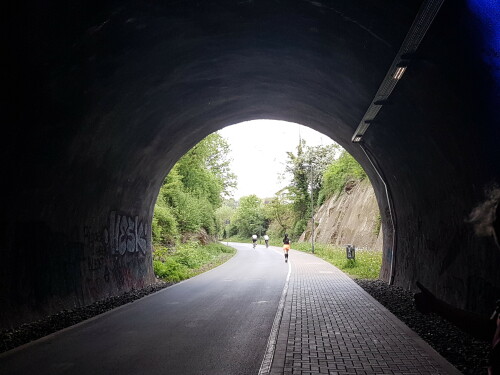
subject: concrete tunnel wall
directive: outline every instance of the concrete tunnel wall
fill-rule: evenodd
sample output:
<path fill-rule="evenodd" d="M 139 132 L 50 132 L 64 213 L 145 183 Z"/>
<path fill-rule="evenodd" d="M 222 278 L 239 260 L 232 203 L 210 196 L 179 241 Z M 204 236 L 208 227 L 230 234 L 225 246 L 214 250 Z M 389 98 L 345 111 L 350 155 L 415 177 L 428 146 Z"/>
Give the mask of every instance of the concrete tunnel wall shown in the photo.
<path fill-rule="evenodd" d="M 349 140 L 380 85 L 419 8 L 421 1 L 356 2 L 245 2 L 217 1 L 168 3 L 122 2 L 25 4 L 8 19 L 6 44 L 12 58 L 8 62 L 6 115 L 9 120 L 1 148 L 5 191 L 0 212 L 3 260 L 0 269 L 1 328 L 9 327 L 62 309 L 79 306 L 154 282 L 151 260 L 151 217 L 159 187 L 169 169 L 187 150 L 211 132 L 242 121 L 261 118 L 279 119 L 307 125 L 331 137 L 355 156 L 369 174 L 381 209 L 383 228 L 391 228 L 384 187 L 359 146 Z M 474 206 L 484 199 L 485 188 L 500 178 L 498 114 L 493 68 L 480 57 L 483 40 L 478 19 L 465 2 L 445 2 L 409 69 L 365 136 L 365 145 L 386 178 L 394 205 L 397 228 L 394 253 L 391 230 L 385 230 L 382 279 L 389 279 L 391 256 L 395 253 L 394 284 L 413 289 L 418 279 L 451 304 L 479 312 L 488 312 L 500 291 L 500 254 L 489 237 L 477 237 L 465 220 Z"/>

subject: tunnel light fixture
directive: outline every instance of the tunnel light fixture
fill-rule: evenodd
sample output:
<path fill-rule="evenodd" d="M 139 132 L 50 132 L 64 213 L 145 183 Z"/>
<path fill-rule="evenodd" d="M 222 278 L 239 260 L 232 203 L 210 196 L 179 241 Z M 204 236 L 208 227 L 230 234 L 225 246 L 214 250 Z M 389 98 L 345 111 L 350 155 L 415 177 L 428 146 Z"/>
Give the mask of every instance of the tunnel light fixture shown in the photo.
<path fill-rule="evenodd" d="M 404 73 L 406 69 L 406 66 L 401 66 L 397 68 L 393 76 L 393 78 L 397 80 L 401 79 L 401 78 Z"/>
<path fill-rule="evenodd" d="M 374 123 L 377 115 L 384 105 L 389 104 L 389 97 L 397 84 L 402 77 L 411 61 L 416 58 L 417 50 L 428 29 L 445 0 L 424 0 L 396 56 L 388 70 L 374 98 L 357 127 L 351 139 L 352 142 L 359 143 L 370 125 Z M 394 276 L 391 270 L 391 281 Z"/>

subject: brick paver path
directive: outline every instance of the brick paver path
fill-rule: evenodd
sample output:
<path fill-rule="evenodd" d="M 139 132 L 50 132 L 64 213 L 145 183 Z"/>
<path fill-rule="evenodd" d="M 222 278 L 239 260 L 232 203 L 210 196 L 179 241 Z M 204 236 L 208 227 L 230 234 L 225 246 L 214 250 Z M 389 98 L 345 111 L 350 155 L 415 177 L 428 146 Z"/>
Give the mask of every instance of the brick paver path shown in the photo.
<path fill-rule="evenodd" d="M 461 374 L 405 325 L 347 276 L 330 264 L 311 255 L 291 250 L 290 254 L 291 274 L 270 371 L 271 375 L 284 374 L 406 374 Z"/>

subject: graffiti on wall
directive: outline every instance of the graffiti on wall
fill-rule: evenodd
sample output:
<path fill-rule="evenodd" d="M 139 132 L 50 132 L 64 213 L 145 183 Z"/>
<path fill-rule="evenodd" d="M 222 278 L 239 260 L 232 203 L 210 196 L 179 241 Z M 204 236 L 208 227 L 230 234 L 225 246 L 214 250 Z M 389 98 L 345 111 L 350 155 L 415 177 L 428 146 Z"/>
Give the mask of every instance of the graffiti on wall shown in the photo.
<path fill-rule="evenodd" d="M 140 221 L 138 216 L 132 217 L 118 214 L 114 211 L 111 211 L 109 219 L 109 227 L 104 230 L 104 240 L 113 255 L 123 255 L 126 253 L 139 253 L 146 254 L 148 247 L 147 225 Z"/>
<path fill-rule="evenodd" d="M 102 238 L 99 232 L 92 231 L 91 228 L 86 226 L 84 229 L 84 245 L 87 250 L 88 254 L 86 258 L 87 267 L 88 271 L 95 271 L 99 270 L 103 267 L 105 259 L 106 253 L 105 247 L 102 241 Z"/>
<path fill-rule="evenodd" d="M 105 221 L 104 226 L 88 225 L 83 228 L 84 255 L 80 269 L 84 278 L 82 289 L 83 300 L 87 302 L 95 301 L 115 293 L 141 287 L 155 280 L 151 264 L 151 250 L 149 227 L 148 222 L 139 217 L 122 214 L 116 211 L 111 211 Z"/>

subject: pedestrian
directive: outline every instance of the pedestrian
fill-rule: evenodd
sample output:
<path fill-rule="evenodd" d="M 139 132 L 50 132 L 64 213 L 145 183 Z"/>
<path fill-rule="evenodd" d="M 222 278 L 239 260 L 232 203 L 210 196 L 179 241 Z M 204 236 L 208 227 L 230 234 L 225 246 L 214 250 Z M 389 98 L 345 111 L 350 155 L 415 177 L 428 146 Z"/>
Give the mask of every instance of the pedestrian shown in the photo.
<path fill-rule="evenodd" d="M 267 249 L 269 245 L 269 236 L 266 234 L 265 233 L 264 238 L 266 246 Z"/>
<path fill-rule="evenodd" d="M 285 235 L 283 239 L 283 247 L 285 258 L 285 263 L 289 262 L 288 261 L 288 253 L 290 249 L 290 240 L 288 236 L 289 235 L 285 233 Z"/>

